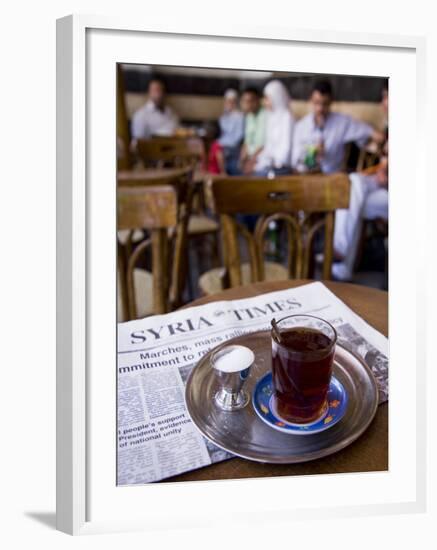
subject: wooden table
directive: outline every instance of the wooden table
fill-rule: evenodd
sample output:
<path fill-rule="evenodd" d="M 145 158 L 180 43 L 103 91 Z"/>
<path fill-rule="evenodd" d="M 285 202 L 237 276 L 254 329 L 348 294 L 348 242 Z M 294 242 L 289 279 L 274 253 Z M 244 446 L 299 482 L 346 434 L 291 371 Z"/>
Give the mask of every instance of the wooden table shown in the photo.
<path fill-rule="evenodd" d="M 187 168 L 141 168 L 143 169 L 125 170 L 119 170 L 117 173 L 117 184 L 120 186 L 141 186 L 145 185 L 172 184 L 182 176 L 187 175 Z M 210 174 L 199 168 L 194 171 L 188 183 L 192 186 L 194 192 L 198 197 L 199 204 L 203 212 L 205 208 L 206 204 L 204 185 L 214 177 Z"/>
<path fill-rule="evenodd" d="M 150 169 L 124 170 L 119 170 L 117 173 L 117 181 L 119 185 L 139 185 L 150 182 L 150 181 L 168 178 L 169 179 L 176 178 L 186 173 L 186 169 L 180 168 L 152 168 Z"/>
<path fill-rule="evenodd" d="M 388 402 L 379 406 L 373 422 L 364 434 L 354 443 L 337 453 L 321 459 L 299 464 L 285 465 L 263 464 L 237 458 L 214 464 L 210 466 L 166 479 L 171 482 L 245 478 L 354 472 L 383 471 L 388 469 Z M 325 285 L 353 310 L 384 335 L 388 336 L 388 293 L 363 286 L 326 281 Z M 221 293 L 196 300 L 189 305 L 199 305 L 219 300 L 228 300 L 246 298 L 269 292 L 300 286 L 311 281 L 305 280 L 295 280 L 293 281 L 269 282 L 258 283 L 227 290 Z"/>

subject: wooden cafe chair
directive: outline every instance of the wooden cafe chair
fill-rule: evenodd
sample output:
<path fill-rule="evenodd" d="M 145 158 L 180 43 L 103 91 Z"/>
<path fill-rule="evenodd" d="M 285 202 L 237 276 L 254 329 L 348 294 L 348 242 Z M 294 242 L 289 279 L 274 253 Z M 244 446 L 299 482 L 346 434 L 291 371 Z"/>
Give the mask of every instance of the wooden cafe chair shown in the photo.
<path fill-rule="evenodd" d="M 170 185 L 177 191 L 178 203 L 178 220 L 176 228 L 169 230 L 173 238 L 174 256 L 173 270 L 178 271 L 173 275 L 174 283 L 171 289 L 171 307 L 175 308 L 181 305 L 182 296 L 187 278 L 188 252 L 187 247 L 188 239 L 199 236 L 197 231 L 192 232 L 193 223 L 200 216 L 192 216 L 192 205 L 195 188 L 192 179 L 192 168 L 164 168 L 162 169 L 153 169 L 118 172 L 118 186 L 126 187 Z M 144 238 L 144 231 L 140 228 L 132 232 L 118 229 L 118 241 L 125 249 L 125 255 L 129 255 L 133 247 Z M 210 220 L 215 223 L 218 228 L 217 222 Z M 214 255 L 218 257 L 218 251 Z"/>
<path fill-rule="evenodd" d="M 208 190 L 214 210 L 220 217 L 224 262 L 224 268 L 213 269 L 200 276 L 199 285 L 203 294 L 212 294 L 218 292 L 227 286 L 233 287 L 259 281 L 298 278 L 308 278 L 310 270 L 312 247 L 316 233 L 324 227 L 324 245 L 323 278 L 330 279 L 333 256 L 333 241 L 335 210 L 341 208 L 347 208 L 349 203 L 349 179 L 346 173 L 339 173 L 330 175 L 319 174 L 282 176 L 272 179 L 253 177 L 216 178 L 211 180 Z M 285 227 L 287 238 L 287 265 L 265 261 L 264 247 L 266 232 L 271 221 L 282 221 Z M 237 214 L 259 214 L 254 231 L 250 233 L 247 227 L 236 219 Z M 241 262 L 240 241 L 246 244 L 249 262 Z"/>
<path fill-rule="evenodd" d="M 207 214 L 202 207 L 203 180 L 201 185 L 195 186 L 194 175 L 204 163 L 206 153 L 203 140 L 197 137 L 153 137 L 149 139 L 139 139 L 136 143 L 136 154 L 142 165 L 146 168 L 180 169 L 187 168 L 192 170 L 193 177 L 192 181 L 194 189 L 193 196 L 193 205 L 188 224 L 188 235 L 196 247 L 198 256 L 203 256 L 206 248 L 213 264 L 218 264 L 218 238 L 219 224 Z M 195 203 L 200 204 L 197 208 Z"/>
<path fill-rule="evenodd" d="M 177 190 L 178 200 L 181 208 L 187 209 L 189 201 L 189 197 L 192 171 L 188 168 L 176 169 L 169 168 L 165 169 L 135 170 L 121 170 L 117 172 L 117 185 L 123 187 L 171 185 Z M 132 233 L 128 230 L 122 230 L 118 229 L 118 240 L 120 244 L 127 247 L 139 242 L 144 239 L 144 231 L 141 229 L 137 229 Z M 189 215 L 190 211 L 186 214 Z"/>
<path fill-rule="evenodd" d="M 140 228 L 147 231 L 147 238 L 136 246 L 131 248 L 131 252 L 128 256 L 118 240 L 117 258 L 118 262 L 118 304 L 119 308 L 118 315 L 119 322 L 143 317 L 147 315 L 168 312 L 171 302 L 171 288 L 175 282 L 172 276 L 175 272 L 170 268 L 175 259 L 171 252 L 171 231 L 177 227 L 178 219 L 178 200 L 177 193 L 174 187 L 167 185 L 142 187 L 119 187 L 117 193 L 117 230 L 126 230 L 131 233 L 135 230 Z M 144 257 L 147 249 L 151 249 L 151 272 L 137 266 Z"/>

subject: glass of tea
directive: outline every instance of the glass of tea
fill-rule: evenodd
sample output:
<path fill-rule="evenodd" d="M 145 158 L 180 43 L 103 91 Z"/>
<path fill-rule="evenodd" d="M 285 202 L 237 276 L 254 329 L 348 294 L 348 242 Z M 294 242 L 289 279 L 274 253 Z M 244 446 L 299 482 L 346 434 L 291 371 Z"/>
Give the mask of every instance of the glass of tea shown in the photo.
<path fill-rule="evenodd" d="M 290 423 L 305 424 L 312 423 L 323 417 L 327 409 L 327 395 L 331 378 L 337 334 L 333 326 L 325 320 L 309 315 L 290 315 L 278 321 L 272 320 L 272 369 L 274 404 L 276 414 L 283 420 Z"/>

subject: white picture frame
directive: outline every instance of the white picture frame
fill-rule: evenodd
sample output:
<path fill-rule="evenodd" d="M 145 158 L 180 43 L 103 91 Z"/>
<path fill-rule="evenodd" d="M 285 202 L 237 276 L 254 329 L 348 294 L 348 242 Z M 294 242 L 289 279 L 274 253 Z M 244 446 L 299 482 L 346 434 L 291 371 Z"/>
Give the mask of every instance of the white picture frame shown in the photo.
<path fill-rule="evenodd" d="M 426 178 L 424 172 L 423 90 L 425 75 L 425 39 L 421 37 L 344 33 L 290 29 L 235 27 L 231 29 L 166 26 L 128 19 L 76 15 L 57 20 L 57 31 L 57 529 L 74 534 L 187 525 L 207 525 L 220 520 L 220 514 L 205 515 L 195 502 L 204 502 L 206 489 L 216 507 L 223 506 L 232 483 L 249 499 L 243 517 L 272 519 L 293 511 L 294 518 L 424 511 L 426 499 L 425 435 L 425 290 L 418 277 L 425 269 L 423 246 L 415 242 L 415 237 L 424 226 L 416 204 L 426 200 Z M 103 370 L 101 365 L 115 364 L 115 288 L 114 248 L 108 234 L 115 234 L 115 59 L 121 62 L 157 62 L 137 47 L 143 37 L 162 45 L 160 64 L 200 66 L 200 53 L 183 56 L 183 49 L 191 43 L 220 44 L 224 52 L 234 47 L 234 66 L 224 59 L 222 67 L 256 69 L 271 68 L 298 69 L 291 61 L 280 61 L 289 47 L 300 52 L 299 63 L 313 50 L 330 52 L 329 66 L 322 72 L 331 73 L 335 63 L 347 73 L 348 54 L 356 59 L 349 72 L 390 77 L 395 84 L 390 99 L 391 148 L 390 175 L 398 180 L 390 200 L 390 273 L 400 272 L 402 246 L 412 247 L 411 265 L 417 265 L 417 272 L 405 279 L 390 276 L 390 363 L 415 365 L 410 381 L 412 409 L 410 417 L 399 416 L 413 443 L 398 463 L 402 443 L 399 423 L 390 416 L 390 470 L 385 478 L 379 474 L 353 474 L 307 478 L 281 478 L 282 486 L 290 481 L 297 496 L 316 489 L 316 483 L 327 491 L 334 483 L 342 497 L 316 506 L 302 497 L 298 505 L 250 504 L 261 482 L 264 494 L 275 494 L 278 479 L 176 484 L 153 484 L 147 487 L 116 488 L 112 462 L 115 455 L 115 396 L 110 378 L 112 374 Z M 395 134 L 401 123 L 396 110 L 412 97 L 415 107 L 402 118 L 411 135 L 416 137 L 417 147 L 409 166 L 405 162 L 405 143 Z M 394 408 L 408 391 L 400 365 L 398 371 L 389 371 Z M 94 120 L 96 72 L 101 87 L 106 82 L 107 95 L 100 108 L 107 107 L 107 119 Z M 412 229 L 407 235 L 399 213 L 410 204 Z M 408 337 L 406 318 L 416 327 L 411 341 L 402 351 L 397 344 Z M 406 178 L 414 178 L 414 201 L 401 190 Z M 370 495 L 351 493 L 363 490 L 359 477 L 364 477 Z M 381 486 L 381 498 L 372 501 L 370 490 Z M 97 175 L 109 183 L 106 188 L 94 185 Z M 385 57 L 391 65 L 385 73 L 378 64 Z M 209 66 L 221 66 L 213 61 L 216 49 L 211 48 Z M 102 163 L 112 148 L 113 162 Z M 153 507 L 144 514 L 144 502 L 153 502 Z M 102 246 L 96 267 L 96 243 Z M 95 55 L 102 55 L 97 68 Z M 114 451 L 109 449 L 112 432 Z M 248 58 L 248 50 L 259 54 Z M 170 496 L 175 505 L 167 506 Z M 102 341 L 110 343 L 97 349 Z M 403 477 L 405 486 L 397 487 Z M 262 57 L 267 51 L 275 55 Z"/>

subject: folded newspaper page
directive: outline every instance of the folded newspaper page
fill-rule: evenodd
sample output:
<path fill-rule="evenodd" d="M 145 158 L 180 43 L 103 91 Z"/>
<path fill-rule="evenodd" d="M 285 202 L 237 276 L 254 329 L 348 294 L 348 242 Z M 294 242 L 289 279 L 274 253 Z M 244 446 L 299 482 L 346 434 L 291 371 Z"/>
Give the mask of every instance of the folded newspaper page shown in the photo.
<path fill-rule="evenodd" d="M 189 374 L 201 357 L 214 347 L 234 337 L 250 332 L 269 329 L 271 319 L 296 313 L 309 313 L 322 317 L 335 326 L 341 344 L 362 357 L 371 368 L 378 384 L 380 404 L 388 399 L 388 339 L 365 322 L 321 283 L 315 282 L 300 287 L 265 294 L 250 298 L 231 301 L 219 301 L 174 312 L 118 324 L 118 438 L 117 485 L 132 485 L 153 482 L 233 457 L 206 440 L 191 421 L 185 406 L 184 387 Z"/>

